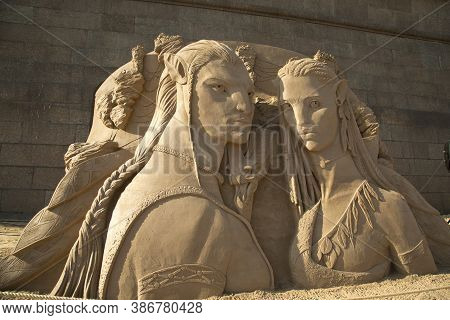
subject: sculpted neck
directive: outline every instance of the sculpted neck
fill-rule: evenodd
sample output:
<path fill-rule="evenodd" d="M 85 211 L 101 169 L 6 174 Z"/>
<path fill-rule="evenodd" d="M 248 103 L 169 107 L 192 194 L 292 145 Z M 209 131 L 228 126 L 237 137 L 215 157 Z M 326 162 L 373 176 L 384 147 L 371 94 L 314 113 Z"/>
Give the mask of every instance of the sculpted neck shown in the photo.
<path fill-rule="evenodd" d="M 336 135 L 334 142 L 329 147 L 317 152 L 307 152 L 313 171 L 319 182 L 321 188 L 322 200 L 327 200 L 334 197 L 338 193 L 344 189 L 353 189 L 355 185 L 359 185 L 364 179 L 358 170 L 349 152 L 348 151 L 344 151 L 340 142 L 340 136 Z M 321 163 L 326 165 L 323 169 L 321 166 Z"/>
<path fill-rule="evenodd" d="M 192 131 L 192 140 L 194 148 L 194 155 L 198 167 L 214 172 L 218 172 L 224 153 L 225 143 L 220 141 L 212 141 L 208 135 L 199 128 L 192 126 L 191 132 L 187 116 L 179 106 L 174 116 L 170 121 L 160 138 L 158 144 L 165 146 L 183 153 L 191 155 L 191 145 L 188 140 Z M 221 199 L 220 191 L 217 179 L 215 175 L 209 174 L 197 169 L 201 186 L 210 193 Z"/>

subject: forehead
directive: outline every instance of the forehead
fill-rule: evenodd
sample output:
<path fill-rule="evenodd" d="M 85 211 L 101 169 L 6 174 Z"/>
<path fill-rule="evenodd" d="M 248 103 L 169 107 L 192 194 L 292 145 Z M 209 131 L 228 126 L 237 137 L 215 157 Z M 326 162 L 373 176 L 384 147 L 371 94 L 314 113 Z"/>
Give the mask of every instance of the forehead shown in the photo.
<path fill-rule="evenodd" d="M 332 86 L 314 76 L 306 76 L 296 77 L 289 75 L 285 75 L 287 76 L 282 77 L 280 83 L 280 90 L 282 99 L 287 101 L 299 99 L 308 97 L 313 96 L 317 96 L 325 94 L 329 91 Z"/>
<path fill-rule="evenodd" d="M 222 60 L 216 60 L 209 62 L 201 68 L 198 72 L 197 78 L 198 82 L 211 78 L 222 80 L 227 83 L 231 85 L 243 85 L 248 87 L 253 85 L 248 73 L 243 64 L 238 60 L 233 63 Z"/>

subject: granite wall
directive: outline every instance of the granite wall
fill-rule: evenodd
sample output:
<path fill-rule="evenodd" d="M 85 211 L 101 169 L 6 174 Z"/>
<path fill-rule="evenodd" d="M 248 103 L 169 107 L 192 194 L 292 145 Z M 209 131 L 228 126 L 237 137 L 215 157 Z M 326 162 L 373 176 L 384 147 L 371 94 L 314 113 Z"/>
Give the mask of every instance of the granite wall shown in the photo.
<path fill-rule="evenodd" d="M 358 0 L 272 1 L 268 0 L 246 1 L 209 0 L 187 1 L 36 0 L 8 0 L 0 5 L 0 218 L 28 218 L 47 203 L 57 183 L 64 173 L 63 156 L 69 143 L 85 140 L 88 134 L 95 89 L 110 72 L 130 59 L 130 48 L 141 42 L 149 52 L 153 47 L 153 39 L 161 32 L 181 35 L 187 40 L 206 38 L 249 41 L 281 47 L 312 55 L 319 48 L 336 55 L 342 69 L 348 68 L 347 77 L 358 95 L 373 108 L 381 122 L 383 136 L 395 161 L 396 168 L 412 182 L 434 206 L 444 213 L 450 213 L 450 177 L 441 161 L 443 144 L 450 136 L 450 4 L 432 12 L 446 1 L 414 0 Z M 400 38 L 393 36 L 402 31 Z"/>

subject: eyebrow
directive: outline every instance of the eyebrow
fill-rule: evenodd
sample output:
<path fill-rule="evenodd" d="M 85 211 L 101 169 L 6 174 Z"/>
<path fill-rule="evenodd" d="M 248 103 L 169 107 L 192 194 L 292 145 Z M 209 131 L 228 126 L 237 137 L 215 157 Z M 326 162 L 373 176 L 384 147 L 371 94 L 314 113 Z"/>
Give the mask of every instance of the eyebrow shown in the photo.
<path fill-rule="evenodd" d="M 203 81 L 203 83 L 209 84 L 207 83 L 212 82 L 218 82 L 223 84 L 228 87 L 229 83 L 227 80 L 213 77 L 210 78 L 208 78 Z"/>
<path fill-rule="evenodd" d="M 296 103 L 296 102 L 300 103 L 304 100 L 318 98 L 320 97 L 317 95 L 313 96 L 308 96 L 303 98 L 302 96 L 290 99 L 282 99 L 281 102 L 286 103 Z"/>
<path fill-rule="evenodd" d="M 228 86 L 230 85 L 230 82 L 228 80 L 224 79 L 217 78 L 213 77 L 209 78 L 208 78 L 203 81 L 205 84 L 205 82 L 214 81 L 220 82 Z M 248 89 L 253 92 L 257 89 L 256 88 L 254 84 L 252 83 L 250 84 Z"/>
<path fill-rule="evenodd" d="M 208 78 L 204 80 L 204 82 L 209 81 L 214 81 L 223 82 L 227 82 L 226 80 L 213 77 L 209 78 Z"/>

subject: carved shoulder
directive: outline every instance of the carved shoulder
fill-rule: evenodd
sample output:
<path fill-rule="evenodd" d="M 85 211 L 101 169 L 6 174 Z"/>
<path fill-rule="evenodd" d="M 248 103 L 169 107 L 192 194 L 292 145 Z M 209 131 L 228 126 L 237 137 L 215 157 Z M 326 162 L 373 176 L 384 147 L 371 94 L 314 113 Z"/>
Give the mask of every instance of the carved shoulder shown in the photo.
<path fill-rule="evenodd" d="M 382 192 L 384 200 L 380 205 L 380 215 L 378 222 L 385 234 L 391 246 L 391 254 L 396 267 L 400 272 L 407 273 L 419 273 L 417 274 L 431 273 L 436 271 L 436 267 L 425 237 L 404 197 L 400 194 L 396 192 L 390 192 L 383 190 Z"/>
<path fill-rule="evenodd" d="M 415 219 L 409 207 L 407 202 L 403 196 L 399 193 L 394 191 L 389 191 L 379 188 L 378 190 L 381 195 L 379 205 L 379 212 L 380 214 L 377 220 L 378 223 L 383 230 L 389 234 L 398 231 L 399 228 L 404 228 L 406 224 L 411 223 L 411 221 L 415 223 Z"/>

